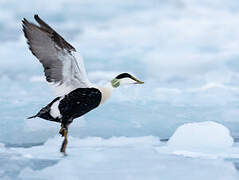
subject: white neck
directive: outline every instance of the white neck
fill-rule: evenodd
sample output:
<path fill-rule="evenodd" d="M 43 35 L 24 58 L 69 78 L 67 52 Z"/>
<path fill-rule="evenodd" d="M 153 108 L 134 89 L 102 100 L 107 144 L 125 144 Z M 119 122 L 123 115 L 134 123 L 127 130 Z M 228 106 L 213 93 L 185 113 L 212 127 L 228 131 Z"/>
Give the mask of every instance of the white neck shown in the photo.
<path fill-rule="evenodd" d="M 101 101 L 100 104 L 102 104 L 107 100 L 110 98 L 114 88 L 112 87 L 111 83 L 108 83 L 107 85 L 103 87 L 99 87 L 98 89 L 99 89 L 102 95 Z"/>

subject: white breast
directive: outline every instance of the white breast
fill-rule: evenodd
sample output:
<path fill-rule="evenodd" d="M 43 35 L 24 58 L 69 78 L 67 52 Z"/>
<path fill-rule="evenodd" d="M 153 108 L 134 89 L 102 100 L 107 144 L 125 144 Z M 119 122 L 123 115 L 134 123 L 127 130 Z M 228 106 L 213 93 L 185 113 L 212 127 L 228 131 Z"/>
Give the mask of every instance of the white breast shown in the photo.
<path fill-rule="evenodd" d="M 100 104 L 102 104 L 111 97 L 112 91 L 113 91 L 113 87 L 111 86 L 108 86 L 104 87 L 100 87 L 99 89 L 102 95 L 101 101 Z"/>

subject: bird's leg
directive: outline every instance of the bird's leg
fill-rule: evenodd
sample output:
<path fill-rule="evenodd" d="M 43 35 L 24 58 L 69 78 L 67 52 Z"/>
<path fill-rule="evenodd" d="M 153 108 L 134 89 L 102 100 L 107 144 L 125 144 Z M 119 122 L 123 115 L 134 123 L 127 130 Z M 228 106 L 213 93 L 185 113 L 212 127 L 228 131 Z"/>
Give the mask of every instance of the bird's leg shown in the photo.
<path fill-rule="evenodd" d="M 60 128 L 59 134 L 63 135 L 62 136 L 63 138 L 65 130 L 67 129 L 65 124 L 62 123 L 61 126 L 61 130 Z"/>
<path fill-rule="evenodd" d="M 62 145 L 60 151 L 61 152 L 65 155 L 66 155 L 66 148 L 68 141 L 67 136 L 68 138 L 68 128 L 69 124 L 73 121 L 73 118 L 68 118 L 70 119 L 65 120 L 67 119 L 62 120 L 61 128 L 59 132 L 63 137 L 64 135 L 64 141 L 63 139 Z"/>
<path fill-rule="evenodd" d="M 62 145 L 60 151 L 61 152 L 65 155 L 66 155 L 66 152 L 65 152 L 68 141 L 67 139 L 68 131 L 68 127 L 66 127 L 65 129 L 64 127 L 63 134 L 64 132 L 63 136 L 64 134 L 64 139 L 62 143 Z"/>
<path fill-rule="evenodd" d="M 72 123 L 73 119 L 74 118 L 69 118 L 66 122 L 65 119 L 63 119 L 61 120 L 62 124 L 61 122 L 61 128 L 59 132 L 59 134 L 61 134 L 63 138 L 64 134 L 64 132 L 67 128 L 68 131 L 68 126 Z"/>

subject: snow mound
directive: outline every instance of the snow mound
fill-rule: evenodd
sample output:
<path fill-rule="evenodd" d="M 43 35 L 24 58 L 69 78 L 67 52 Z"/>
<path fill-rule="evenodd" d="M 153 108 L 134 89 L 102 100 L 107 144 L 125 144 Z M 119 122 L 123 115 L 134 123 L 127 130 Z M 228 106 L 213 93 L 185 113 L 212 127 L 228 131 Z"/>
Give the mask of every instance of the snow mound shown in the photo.
<path fill-rule="evenodd" d="M 203 151 L 214 150 L 222 150 L 227 149 L 232 147 L 233 143 L 233 139 L 230 134 L 230 131 L 224 126 L 218 123 L 209 121 L 208 122 L 190 123 L 180 126 L 169 140 L 167 144 L 169 148 L 170 147 L 183 150 L 198 150 Z"/>

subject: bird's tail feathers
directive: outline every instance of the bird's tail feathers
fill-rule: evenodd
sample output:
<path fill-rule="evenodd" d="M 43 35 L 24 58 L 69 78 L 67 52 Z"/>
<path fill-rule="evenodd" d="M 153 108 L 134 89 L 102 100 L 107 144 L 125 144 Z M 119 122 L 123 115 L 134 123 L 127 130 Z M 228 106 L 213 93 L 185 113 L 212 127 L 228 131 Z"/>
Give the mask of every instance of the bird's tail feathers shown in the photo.
<path fill-rule="evenodd" d="M 31 116 L 26 119 L 30 119 L 38 117 L 38 113 L 37 115 Z"/>

